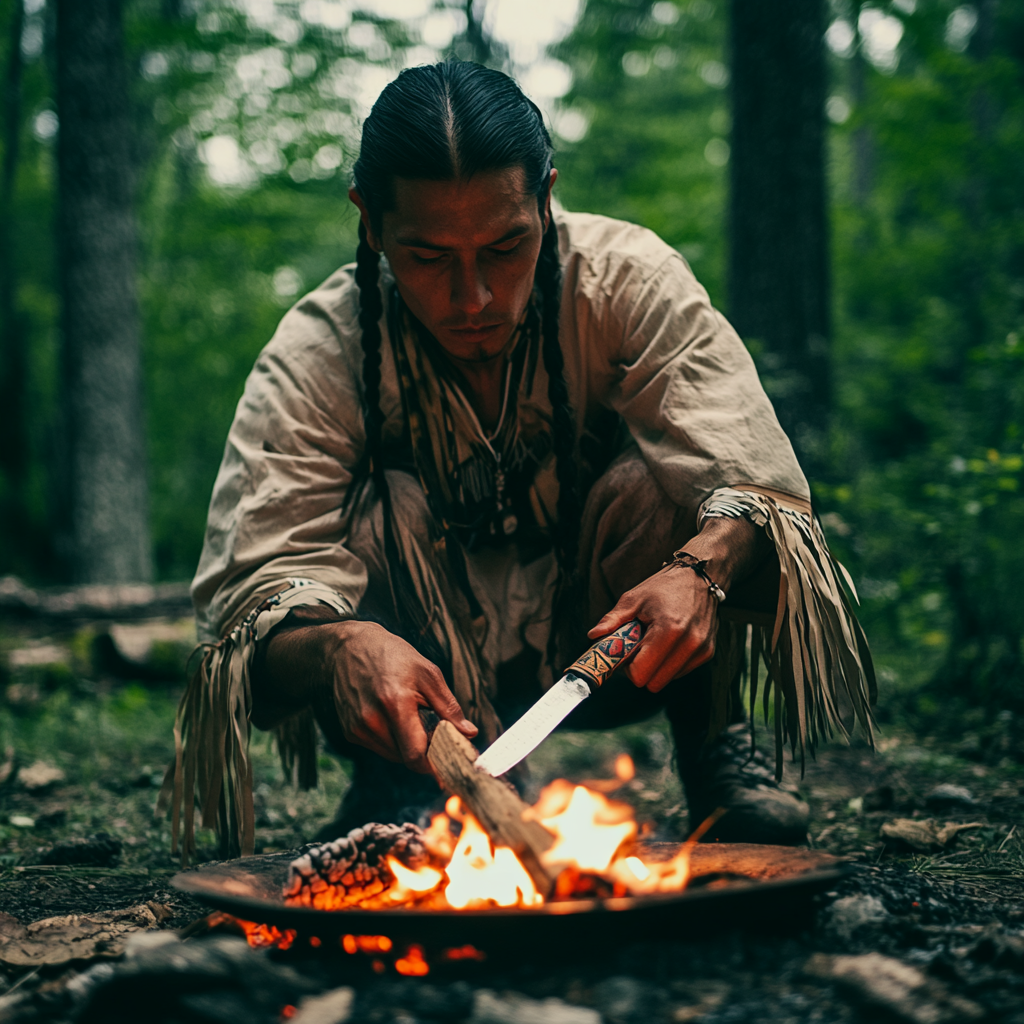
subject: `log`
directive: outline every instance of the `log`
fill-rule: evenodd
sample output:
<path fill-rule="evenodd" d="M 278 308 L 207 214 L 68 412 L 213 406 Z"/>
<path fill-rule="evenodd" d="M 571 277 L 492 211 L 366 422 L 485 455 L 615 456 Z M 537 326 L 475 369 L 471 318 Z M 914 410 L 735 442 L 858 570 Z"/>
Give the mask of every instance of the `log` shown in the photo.
<path fill-rule="evenodd" d="M 538 891 L 547 898 L 552 890 L 556 874 L 541 863 L 541 855 L 554 844 L 554 836 L 536 821 L 524 820 L 523 815 L 528 807 L 510 786 L 473 766 L 479 752 L 450 722 L 440 721 L 434 731 L 427 755 L 429 763 L 444 787 L 458 797 L 479 822 L 496 846 L 507 846 L 515 852 L 530 875 Z"/>

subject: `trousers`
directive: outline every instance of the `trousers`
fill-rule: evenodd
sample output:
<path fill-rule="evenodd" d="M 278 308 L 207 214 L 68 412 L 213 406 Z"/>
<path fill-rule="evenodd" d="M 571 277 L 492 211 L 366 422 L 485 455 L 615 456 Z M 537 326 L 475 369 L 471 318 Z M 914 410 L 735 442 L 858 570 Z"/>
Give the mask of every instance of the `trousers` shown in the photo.
<path fill-rule="evenodd" d="M 436 644 L 447 658 L 446 676 L 465 713 L 481 728 L 480 745 L 484 746 L 540 697 L 552 674 L 543 657 L 551 636 L 556 570 L 552 554 L 522 565 L 514 542 L 467 556 L 467 574 L 484 614 L 473 620 L 465 594 L 455 585 L 420 483 L 409 473 L 390 469 L 387 474 L 395 536 Z M 697 530 L 697 508 L 679 507 L 669 499 L 635 448 L 629 448 L 612 461 L 587 494 L 581 519 L 578 568 L 553 637 L 557 671 L 570 663 L 590 645 L 585 633 L 631 588 L 656 572 Z M 596 694 L 577 707 L 561 726 L 567 729 L 608 729 L 648 719 L 664 709 L 678 750 L 698 750 L 708 730 L 713 673 L 704 666 L 653 694 L 615 673 Z M 354 777 L 334 830 L 351 828 L 386 814 L 396 820 L 415 820 L 437 797 L 436 783 L 338 737 L 338 730 L 324 729 L 337 753 L 352 760 Z M 358 613 L 402 634 L 387 564 L 382 501 L 369 484 L 352 510 L 347 545 L 366 564 L 369 583 Z M 488 715 L 496 724 L 488 731 Z"/>

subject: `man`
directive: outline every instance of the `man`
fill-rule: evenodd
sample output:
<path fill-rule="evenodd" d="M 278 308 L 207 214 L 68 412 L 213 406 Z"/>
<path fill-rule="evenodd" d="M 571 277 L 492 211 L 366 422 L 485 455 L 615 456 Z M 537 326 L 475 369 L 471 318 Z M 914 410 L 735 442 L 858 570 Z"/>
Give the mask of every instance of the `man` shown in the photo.
<path fill-rule="evenodd" d="M 750 754 L 737 687 L 750 631 L 754 663 L 763 655 L 776 691 L 777 778 L 784 737 L 803 748 L 850 712 L 870 728 L 871 661 L 809 507 L 807 484 L 741 343 L 677 254 L 645 229 L 603 218 L 552 210 L 552 148 L 539 111 L 507 76 L 474 64 L 450 62 L 405 71 L 382 93 L 366 123 L 350 196 L 360 212 L 358 262 L 341 270 L 289 312 L 246 382 L 213 494 L 204 551 L 193 588 L 200 630 L 209 647 L 180 707 L 174 813 L 184 802 L 186 855 L 192 842 L 192 793 L 230 850 L 252 851 L 251 772 L 246 752 L 249 724 L 276 728 L 283 755 L 307 782 L 315 777 L 315 719 L 331 746 L 354 760 L 354 780 L 331 834 L 370 820 L 404 820 L 435 798 L 419 709 L 429 708 L 485 747 L 593 640 L 638 617 L 647 629 L 634 657 L 566 722 L 570 728 L 609 727 L 667 710 L 694 826 L 719 803 L 729 807 L 718 836 L 751 841 L 801 842 L 808 809 Z"/>

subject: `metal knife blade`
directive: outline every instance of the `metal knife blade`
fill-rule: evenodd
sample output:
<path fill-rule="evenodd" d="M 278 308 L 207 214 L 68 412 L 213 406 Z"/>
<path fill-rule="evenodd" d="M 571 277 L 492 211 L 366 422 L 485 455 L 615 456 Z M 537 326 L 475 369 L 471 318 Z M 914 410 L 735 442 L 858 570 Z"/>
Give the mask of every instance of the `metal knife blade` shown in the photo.
<path fill-rule="evenodd" d="M 544 741 L 572 710 L 592 693 L 586 680 L 572 672 L 568 672 L 482 754 L 474 762 L 475 766 L 496 777 L 502 775 L 522 760 Z"/>
<path fill-rule="evenodd" d="M 598 689 L 617 667 L 633 653 L 643 637 L 644 628 L 639 620 L 632 620 L 598 641 L 571 666 L 564 676 L 474 762 L 475 766 L 496 777 L 502 775 L 533 751 L 576 706 Z"/>

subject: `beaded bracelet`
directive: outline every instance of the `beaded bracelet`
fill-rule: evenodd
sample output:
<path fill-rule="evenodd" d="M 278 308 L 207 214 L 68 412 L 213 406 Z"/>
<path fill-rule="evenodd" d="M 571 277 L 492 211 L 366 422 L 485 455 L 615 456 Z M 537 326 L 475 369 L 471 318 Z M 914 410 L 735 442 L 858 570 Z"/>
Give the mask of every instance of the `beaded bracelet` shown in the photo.
<path fill-rule="evenodd" d="M 726 593 L 709 575 L 706 570 L 708 560 L 700 560 L 682 548 L 673 553 L 672 559 L 663 563 L 663 568 L 667 566 L 678 566 L 693 570 L 707 585 L 709 593 L 720 603 L 726 599 Z M 684 559 L 692 559 L 692 561 L 684 561 Z"/>

